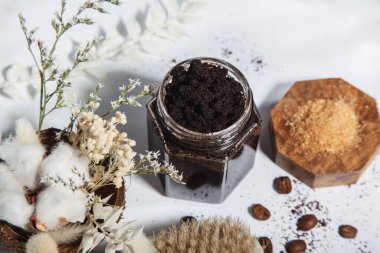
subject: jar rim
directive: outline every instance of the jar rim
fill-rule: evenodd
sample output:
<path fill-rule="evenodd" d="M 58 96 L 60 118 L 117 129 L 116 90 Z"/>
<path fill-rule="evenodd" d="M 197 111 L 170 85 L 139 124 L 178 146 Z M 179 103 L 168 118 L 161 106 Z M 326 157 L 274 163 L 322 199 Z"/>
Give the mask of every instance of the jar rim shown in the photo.
<path fill-rule="evenodd" d="M 215 58 L 209 57 L 198 57 L 194 58 L 188 59 L 177 64 L 172 68 L 168 72 L 165 76 L 158 91 L 158 100 L 159 108 L 166 119 L 168 119 L 174 123 L 176 123 L 178 128 L 182 130 L 195 135 L 212 136 L 219 135 L 231 131 L 234 127 L 234 125 L 240 123 L 246 116 L 247 109 L 250 107 L 252 102 L 249 85 L 243 74 L 234 66 L 226 61 Z M 178 66 L 182 65 L 182 66 L 190 64 L 193 60 L 200 60 L 200 61 L 224 67 L 228 69 L 228 75 L 235 79 L 235 77 L 230 75 L 231 71 L 235 72 L 235 75 L 239 76 L 239 80 L 237 80 L 243 89 L 245 102 L 244 107 L 244 111 L 240 116 L 234 123 L 227 127 L 218 131 L 207 133 L 198 132 L 187 128 L 181 125 L 172 118 L 168 112 L 166 108 L 165 101 L 165 86 L 171 82 L 171 71 Z"/>
<path fill-rule="evenodd" d="M 239 130 L 245 126 L 251 116 L 253 104 L 253 98 L 251 89 L 244 75 L 234 66 L 226 61 L 210 57 L 196 57 L 180 62 L 168 71 L 163 80 L 157 94 L 157 107 L 158 113 L 163 119 L 164 123 L 172 135 L 186 144 L 197 148 L 206 149 L 212 149 L 217 147 L 228 148 L 233 142 L 239 134 Z M 204 133 L 191 130 L 181 125 L 172 118 L 166 109 L 165 100 L 165 86 L 170 83 L 172 78 L 171 73 L 175 67 L 180 66 L 188 67 L 193 60 L 199 60 L 211 64 L 224 67 L 228 70 L 228 75 L 236 80 L 242 87 L 245 100 L 244 110 L 238 119 L 231 125 L 221 130 L 214 132 Z"/>

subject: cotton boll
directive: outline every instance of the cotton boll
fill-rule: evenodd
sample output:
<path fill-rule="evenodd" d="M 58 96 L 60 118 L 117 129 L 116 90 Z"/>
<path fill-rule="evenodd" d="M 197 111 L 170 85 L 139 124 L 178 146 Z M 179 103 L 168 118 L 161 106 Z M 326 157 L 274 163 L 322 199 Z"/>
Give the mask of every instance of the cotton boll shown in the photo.
<path fill-rule="evenodd" d="M 48 157 L 46 157 L 42 163 L 40 175 L 41 179 L 49 177 L 54 178 L 59 178 L 63 181 L 69 184 L 70 183 L 74 186 L 83 186 L 83 180 L 81 177 L 83 176 L 85 180 L 89 180 L 89 170 L 88 168 L 90 161 L 87 157 L 83 156 L 80 151 L 65 143 L 60 143 L 52 152 Z M 74 170 L 77 170 L 80 174 L 80 176 L 75 173 L 74 174 Z"/>
<path fill-rule="evenodd" d="M 44 147 L 40 144 L 28 144 L 18 143 L 14 141 L 6 141 L 0 145 L 0 158 L 11 168 L 12 172 L 16 178 L 22 186 L 26 186 L 30 189 L 34 189 L 36 185 L 36 179 L 38 172 L 39 167 L 42 161 L 45 151 Z"/>
<path fill-rule="evenodd" d="M 87 198 L 85 193 L 79 190 L 74 191 L 60 184 L 55 184 L 48 187 L 41 192 L 38 196 L 36 206 L 36 217 L 39 223 L 43 224 L 48 230 L 53 230 L 57 228 L 70 222 L 74 223 L 77 222 L 83 222 L 85 218 L 86 210 Z"/>
<path fill-rule="evenodd" d="M 22 118 L 16 121 L 16 138 L 17 142 L 25 144 L 38 144 L 40 143 L 39 138 L 37 134 L 35 129 L 29 121 L 23 118 Z"/>
<path fill-rule="evenodd" d="M 3 164 L 0 163 L 0 192 L 4 192 L 11 191 L 22 193 L 24 192 L 23 187 L 18 181 L 13 174 L 11 170 L 7 165 Z"/>
<path fill-rule="evenodd" d="M 40 233 L 31 237 L 26 244 L 26 253 L 59 253 L 57 244 L 51 236 L 47 233 Z"/>
<path fill-rule="evenodd" d="M 29 222 L 29 219 L 32 215 L 34 207 L 28 204 L 26 200 L 24 191 L 22 186 L 16 179 L 11 171 L 9 167 L 4 164 L 0 164 L 0 220 L 4 220 L 16 226 L 26 229 Z"/>
<path fill-rule="evenodd" d="M 34 206 L 29 204 L 28 203 L 23 192 L 15 191 L 0 191 L 0 220 L 4 220 L 11 224 L 24 229 L 28 229 L 29 220 L 32 215 L 34 210 Z"/>

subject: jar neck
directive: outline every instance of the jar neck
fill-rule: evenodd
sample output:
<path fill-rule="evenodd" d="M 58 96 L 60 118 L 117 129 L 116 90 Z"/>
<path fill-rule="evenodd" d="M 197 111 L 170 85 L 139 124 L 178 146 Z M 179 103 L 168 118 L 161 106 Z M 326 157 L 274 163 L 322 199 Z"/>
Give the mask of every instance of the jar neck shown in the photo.
<path fill-rule="evenodd" d="M 177 123 L 169 114 L 165 105 L 166 85 L 172 81 L 171 71 L 166 75 L 158 91 L 157 98 L 157 110 L 162 120 L 162 123 L 171 137 L 185 146 L 192 149 L 214 151 L 227 149 L 235 143 L 241 132 L 245 127 L 251 116 L 253 108 L 253 97 L 252 92 L 247 81 L 241 72 L 232 65 L 224 61 L 211 58 L 196 58 L 206 63 L 220 66 L 228 69 L 228 75 L 240 83 L 243 89 L 243 94 L 245 101 L 244 109 L 240 117 L 230 126 L 220 131 L 209 133 L 201 133 L 190 130 Z M 177 64 L 183 66 L 186 68 L 194 58 Z"/>

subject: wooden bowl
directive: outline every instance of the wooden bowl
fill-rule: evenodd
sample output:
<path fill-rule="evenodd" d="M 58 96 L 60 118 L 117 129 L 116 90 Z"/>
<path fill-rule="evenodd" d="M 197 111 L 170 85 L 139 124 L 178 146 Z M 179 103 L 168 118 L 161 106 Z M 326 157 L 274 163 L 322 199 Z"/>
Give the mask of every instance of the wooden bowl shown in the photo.
<path fill-rule="evenodd" d="M 332 78 L 328 79 L 324 79 L 296 82 L 274 108 L 271 112 L 271 122 L 270 126 L 273 146 L 275 163 L 306 184 L 313 188 L 342 185 L 347 185 L 356 183 L 367 167 L 374 158 L 379 150 L 380 144 L 380 123 L 379 114 L 375 99 L 374 99 L 345 81 L 339 78 Z M 349 97 L 351 101 L 355 102 L 355 111 L 362 126 L 362 140 L 359 146 L 342 154 L 329 154 L 325 155 L 317 154 L 300 154 L 295 151 L 295 141 L 290 132 L 290 127 L 286 126 L 286 122 L 296 113 L 298 107 L 304 105 L 309 101 L 316 99 L 336 99 L 340 97 Z"/>
<path fill-rule="evenodd" d="M 16 252 L 21 253 L 25 252 L 25 246 L 30 237 L 35 233 L 26 231 L 20 228 L 14 226 L 4 221 L 0 220 L 0 245 Z M 103 198 L 107 197 L 112 194 L 113 194 L 108 203 L 112 205 L 122 206 L 125 205 L 125 187 L 123 181 L 123 185 L 118 190 L 115 186 L 111 185 L 105 186 L 96 191 L 96 194 Z M 61 130 L 53 128 L 50 128 L 45 130 L 41 131 L 40 136 L 41 143 L 45 146 L 46 150 L 46 155 L 50 154 L 51 150 L 58 144 L 59 140 L 56 138 L 56 134 Z M 70 244 L 58 245 L 59 253 L 77 253 L 81 240 Z M 63 138 L 62 141 L 67 141 L 67 139 Z"/>

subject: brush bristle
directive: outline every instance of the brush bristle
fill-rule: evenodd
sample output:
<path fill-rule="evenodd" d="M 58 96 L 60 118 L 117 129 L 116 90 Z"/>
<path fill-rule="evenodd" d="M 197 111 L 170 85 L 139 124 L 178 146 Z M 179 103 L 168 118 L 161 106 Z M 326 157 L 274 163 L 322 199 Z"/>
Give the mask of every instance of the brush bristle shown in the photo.
<path fill-rule="evenodd" d="M 160 231 L 153 236 L 153 242 L 159 252 L 166 253 L 237 253 L 262 253 L 263 251 L 256 238 L 251 235 L 248 227 L 241 223 L 241 221 L 230 218 L 223 219 L 219 218 L 211 218 L 203 221 L 199 223 L 194 220 L 190 222 L 185 222 L 178 225 L 174 225 L 169 229 Z"/>

